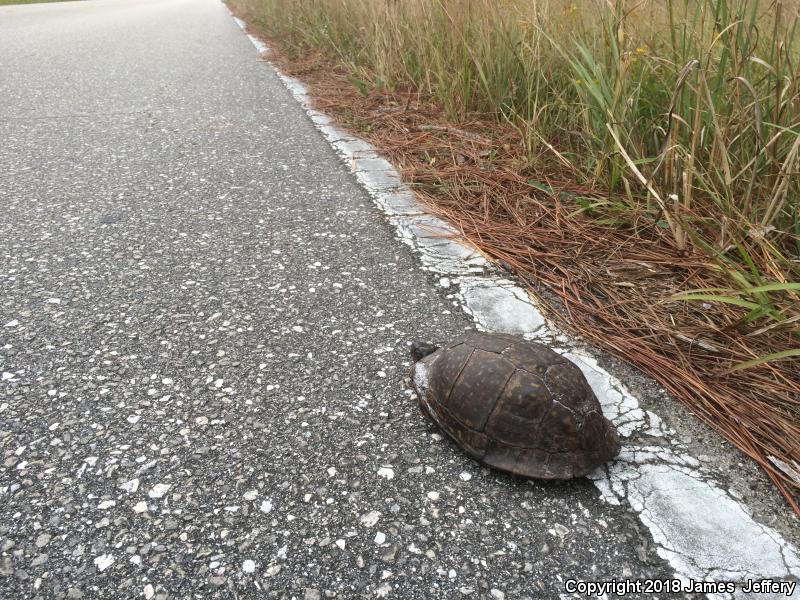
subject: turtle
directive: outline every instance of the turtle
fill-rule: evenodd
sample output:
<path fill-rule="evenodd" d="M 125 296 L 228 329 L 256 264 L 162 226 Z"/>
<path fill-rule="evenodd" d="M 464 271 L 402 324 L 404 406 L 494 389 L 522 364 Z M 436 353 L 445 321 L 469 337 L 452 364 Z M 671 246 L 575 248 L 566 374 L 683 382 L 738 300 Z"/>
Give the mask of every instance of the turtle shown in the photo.
<path fill-rule="evenodd" d="M 414 361 L 411 378 L 422 411 L 462 449 L 480 463 L 515 475 L 538 479 L 568 479 L 581 477 L 617 456 L 620 450 L 619 436 L 613 424 L 603 415 L 600 403 L 579 367 L 547 346 L 514 335 L 482 332 L 469 332 L 441 347 L 420 340 L 411 344 L 411 354 Z"/>

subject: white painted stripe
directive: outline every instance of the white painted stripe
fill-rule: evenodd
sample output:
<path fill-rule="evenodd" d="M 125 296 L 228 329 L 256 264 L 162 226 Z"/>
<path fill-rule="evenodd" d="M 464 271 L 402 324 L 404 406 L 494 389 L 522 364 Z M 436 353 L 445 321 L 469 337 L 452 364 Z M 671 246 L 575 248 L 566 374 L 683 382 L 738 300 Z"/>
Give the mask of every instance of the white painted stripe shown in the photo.
<path fill-rule="evenodd" d="M 625 444 L 618 460 L 590 475 L 605 501 L 617 505 L 627 501 L 653 536 L 659 555 L 670 563 L 679 578 L 686 580 L 800 579 L 800 557 L 796 548 L 777 532 L 754 521 L 748 509 L 729 494 L 674 438 L 663 444 L 674 431 L 666 431 L 659 416 L 642 409 L 637 398 L 585 351 L 575 350 L 576 343 L 549 325 L 526 290 L 503 276 L 486 261 L 479 252 L 448 223 L 426 212 L 411 190 L 401 182 L 400 174 L 367 142 L 337 128 L 329 117 L 312 108 L 304 84 L 275 70 L 283 83 L 308 113 L 311 119 L 394 225 L 401 240 L 418 252 L 424 269 L 448 276 L 441 279 L 443 287 L 459 286 L 456 295 L 464 311 L 473 317 L 478 329 L 514 333 L 546 343 L 578 364 L 600 400 L 605 414 L 616 424 Z M 268 49 L 264 43 L 247 34 L 260 54 Z M 784 598 L 788 596 L 765 594 L 758 599 Z M 713 600 L 731 597 L 726 595 L 708 595 Z M 745 598 L 745 594 L 737 592 L 733 598 Z M 800 598 L 798 589 L 789 597 Z M 233 17 L 244 31 L 244 23 Z"/>
<path fill-rule="evenodd" d="M 244 31 L 251 42 L 255 46 L 259 53 L 263 53 L 268 50 L 268 46 L 256 37 L 246 32 L 246 22 L 233 15 L 231 15 L 236 24 Z"/>

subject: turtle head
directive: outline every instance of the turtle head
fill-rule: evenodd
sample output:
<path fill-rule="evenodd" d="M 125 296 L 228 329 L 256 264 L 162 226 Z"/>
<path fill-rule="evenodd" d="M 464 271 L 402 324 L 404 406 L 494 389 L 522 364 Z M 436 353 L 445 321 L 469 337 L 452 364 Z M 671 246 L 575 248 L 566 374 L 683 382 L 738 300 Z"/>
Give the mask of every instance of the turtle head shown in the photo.
<path fill-rule="evenodd" d="M 411 345 L 410 352 L 413 360 L 417 362 L 421 360 L 425 357 L 437 351 L 439 347 L 430 343 L 418 340 L 413 342 Z"/>

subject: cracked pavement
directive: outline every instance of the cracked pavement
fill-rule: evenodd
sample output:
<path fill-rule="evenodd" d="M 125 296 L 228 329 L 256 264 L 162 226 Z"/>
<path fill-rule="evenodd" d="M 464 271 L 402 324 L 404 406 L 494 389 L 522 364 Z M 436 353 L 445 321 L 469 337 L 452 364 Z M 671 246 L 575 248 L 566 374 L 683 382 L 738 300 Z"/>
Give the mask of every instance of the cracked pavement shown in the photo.
<path fill-rule="evenodd" d="M 591 480 L 545 483 L 520 480 L 483 469 L 444 439 L 419 413 L 408 384 L 408 345 L 413 339 L 448 340 L 475 325 L 436 274 L 424 272 L 360 184 L 331 149 L 275 73 L 257 61 L 250 43 L 216 0 L 92 0 L 0 9 L 0 250 L 0 598 L 362 598 L 559 598 L 565 579 L 670 578 L 671 568 L 628 502 L 606 503 Z M 485 296 L 467 295 L 476 311 Z"/>

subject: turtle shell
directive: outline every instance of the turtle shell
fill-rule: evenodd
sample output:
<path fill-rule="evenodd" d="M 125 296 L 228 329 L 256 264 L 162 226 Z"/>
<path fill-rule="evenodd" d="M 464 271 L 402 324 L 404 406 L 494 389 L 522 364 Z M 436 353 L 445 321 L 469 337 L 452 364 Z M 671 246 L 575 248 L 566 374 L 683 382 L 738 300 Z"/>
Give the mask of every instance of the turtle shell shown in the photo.
<path fill-rule="evenodd" d="M 459 338 L 416 363 L 412 377 L 423 411 L 468 454 L 484 464 L 513 474 L 542 479 L 566 479 L 584 476 L 598 466 L 614 458 L 620 451 L 619 438 L 613 425 L 604 417 L 598 400 L 580 369 L 570 361 L 543 345 L 510 335 L 473 332 Z"/>

